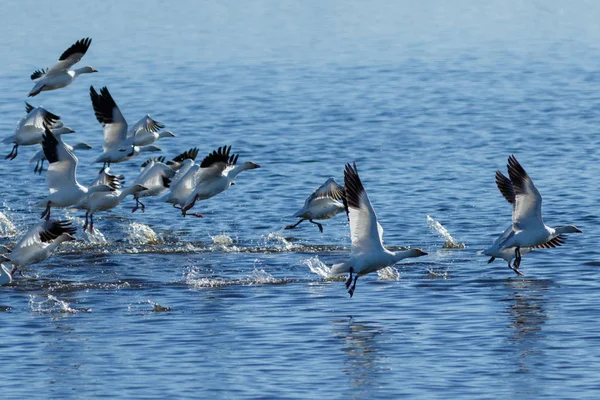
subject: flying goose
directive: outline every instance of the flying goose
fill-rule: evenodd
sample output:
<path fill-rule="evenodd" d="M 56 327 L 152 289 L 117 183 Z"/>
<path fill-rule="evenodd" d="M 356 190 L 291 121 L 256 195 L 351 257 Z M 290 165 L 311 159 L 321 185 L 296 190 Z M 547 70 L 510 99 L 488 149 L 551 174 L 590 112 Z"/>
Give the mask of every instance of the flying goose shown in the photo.
<path fill-rule="evenodd" d="M 26 115 L 19 121 L 13 134 L 2 140 L 2 143 L 13 143 L 14 145 L 10 153 L 4 159 L 12 159 L 17 157 L 19 145 L 26 146 L 40 144 L 44 133 L 44 124 L 48 125 L 51 131 L 57 135 L 75 132 L 74 130 L 64 125 L 59 116 L 48 111 L 42 107 L 34 107 L 26 102 Z"/>
<path fill-rule="evenodd" d="M 214 151 L 204 158 L 200 165 L 200 167 L 194 176 L 194 189 L 181 209 L 183 217 L 187 215 L 187 211 L 193 207 L 198 200 L 204 200 L 214 196 L 224 191 L 232 185 L 237 175 L 243 171 L 259 168 L 261 166 L 251 161 L 247 161 L 237 166 L 238 154 L 230 154 L 231 147 L 223 146 Z M 193 216 L 202 217 L 202 214 L 193 213 L 188 214 Z"/>
<path fill-rule="evenodd" d="M 160 139 L 168 137 L 176 137 L 170 130 L 159 132 L 165 126 L 157 121 L 152 119 L 148 114 L 130 128 L 129 134 L 134 137 L 134 146 L 143 146 L 150 145 Z"/>
<path fill-rule="evenodd" d="M 296 223 L 285 227 L 284 229 L 292 229 L 296 227 L 305 220 L 317 225 L 321 233 L 323 232 L 323 227 L 320 223 L 313 221 L 314 219 L 321 220 L 328 219 L 345 210 L 343 203 L 344 192 L 344 188 L 335 182 L 334 178 L 329 178 L 326 182 L 316 189 L 306 200 L 302 208 L 297 212 L 293 216 L 301 219 Z"/>
<path fill-rule="evenodd" d="M 55 90 L 70 85 L 80 74 L 98 72 L 97 70 L 90 66 L 87 66 L 73 70 L 69 69 L 74 65 L 80 61 L 87 51 L 91 43 L 91 38 L 85 38 L 79 40 L 65 51 L 63 52 L 58 61 L 53 67 L 45 69 L 40 69 L 31 74 L 31 79 L 37 82 L 29 93 L 29 97 L 35 96 L 42 91 Z"/>
<path fill-rule="evenodd" d="M 94 223 L 93 216 L 98 211 L 106 211 L 116 207 L 129 195 L 133 195 L 147 189 L 144 186 L 135 184 L 125 189 L 121 190 L 125 178 L 121 175 L 110 174 L 110 168 L 106 167 L 98 175 L 97 179 L 93 182 L 91 186 L 99 186 L 106 185 L 114 190 L 107 192 L 96 192 L 87 197 L 81 202 L 73 206 L 73 208 L 82 209 L 86 210 L 85 221 L 83 229 L 85 231 L 89 226 L 89 232 L 93 234 L 94 228 Z"/>
<path fill-rule="evenodd" d="M 566 242 L 566 233 L 579 233 L 583 232 L 574 225 L 562 226 L 552 228 L 544 224 L 542 217 L 542 197 L 527 173 L 517 160 L 513 154 L 508 159 L 507 169 L 508 167 L 509 179 L 498 170 L 496 172 L 496 183 L 501 193 L 508 202 L 513 205 L 512 223 L 492 245 L 483 252 L 491 257 L 487 263 L 493 262 L 497 257 L 506 260 L 509 268 L 513 270 L 517 275 L 523 275 L 518 269 L 520 265 L 522 255 L 534 248 L 548 248 L 560 246 Z M 514 263 L 511 267 L 511 262 L 514 257 Z"/>
<path fill-rule="evenodd" d="M 53 252 L 63 241 L 76 240 L 72 235 L 76 233 L 76 228 L 72 226 L 70 221 L 66 220 L 48 220 L 39 223 L 30 228 L 26 234 L 22 237 L 9 254 L 4 255 L 14 267 L 10 274 L 13 275 L 18 269 L 22 269 L 32 264 L 38 263 L 48 258 Z"/>
<path fill-rule="evenodd" d="M 49 165 L 46 177 L 46 182 L 50 192 L 49 196 L 39 204 L 46 207 L 41 217 L 49 221 L 50 217 L 51 207 L 68 207 L 80 203 L 93 193 L 110 191 L 115 190 L 108 185 L 98 185 L 87 187 L 82 185 L 77 181 L 76 172 L 78 161 L 77 157 L 67 148 L 63 142 L 58 140 L 52 132 L 46 126 L 46 131 L 43 137 L 42 144 L 44 153 L 49 163 Z"/>
<path fill-rule="evenodd" d="M 353 295 L 358 277 L 371 273 L 392 265 L 403 259 L 410 257 L 420 257 L 428 254 L 417 248 L 402 251 L 392 252 L 383 247 L 383 229 L 377 220 L 376 215 L 358 174 L 356 163 L 352 164 L 346 164 L 344 174 L 345 199 L 344 203 L 349 221 L 351 237 L 351 246 L 350 259 L 345 262 L 333 265 L 329 275 L 334 276 L 350 273 L 346 283 L 351 298 Z M 353 273 L 356 274 L 353 281 Z"/>

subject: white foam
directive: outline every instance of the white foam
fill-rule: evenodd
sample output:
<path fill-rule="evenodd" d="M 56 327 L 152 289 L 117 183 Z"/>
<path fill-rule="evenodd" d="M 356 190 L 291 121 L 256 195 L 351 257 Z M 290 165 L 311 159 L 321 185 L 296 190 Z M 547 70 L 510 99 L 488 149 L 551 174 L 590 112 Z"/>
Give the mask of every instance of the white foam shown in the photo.
<path fill-rule="evenodd" d="M 17 230 L 12 222 L 4 213 L 0 212 L 0 236 L 3 237 L 9 237 L 14 236 L 17 232 Z"/>
<path fill-rule="evenodd" d="M 461 243 L 457 243 L 444 226 L 440 223 L 432 218 L 431 216 L 427 215 L 427 222 L 431 229 L 435 231 L 443 237 L 446 241 L 442 247 L 448 249 L 464 249 L 465 245 Z"/>
<path fill-rule="evenodd" d="M 395 268 L 391 267 L 387 267 L 377 271 L 379 281 L 380 280 L 400 280 L 400 272 Z"/>
<path fill-rule="evenodd" d="M 329 279 L 330 277 L 331 268 L 319 260 L 318 256 L 314 256 L 314 257 L 300 261 L 304 264 L 307 265 L 312 272 L 322 277 L 322 278 Z"/>
<path fill-rule="evenodd" d="M 77 313 L 81 311 L 90 312 L 92 309 L 82 309 L 74 308 L 70 307 L 70 304 L 54 296 L 49 294 L 46 299 L 36 301 L 36 295 L 30 295 L 29 306 L 31 311 L 39 313 Z"/>
<path fill-rule="evenodd" d="M 150 244 L 154 245 L 163 243 L 162 238 L 158 235 L 149 226 L 140 223 L 132 222 L 127 228 L 126 234 L 125 241 L 131 244 Z"/>

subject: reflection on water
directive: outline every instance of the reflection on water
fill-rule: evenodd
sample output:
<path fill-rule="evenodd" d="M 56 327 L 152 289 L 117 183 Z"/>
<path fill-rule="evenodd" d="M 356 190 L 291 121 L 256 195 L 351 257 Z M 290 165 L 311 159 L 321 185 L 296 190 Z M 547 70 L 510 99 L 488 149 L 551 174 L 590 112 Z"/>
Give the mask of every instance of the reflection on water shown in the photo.
<path fill-rule="evenodd" d="M 360 398 L 367 397 L 371 390 L 379 386 L 377 378 L 380 372 L 389 369 L 382 366 L 383 360 L 377 350 L 378 338 L 383 332 L 380 327 L 369 322 L 356 322 L 352 316 L 345 319 L 331 321 L 334 337 L 341 339 L 340 348 L 345 355 L 344 368 L 343 372 L 349 377 L 355 398 Z"/>
<path fill-rule="evenodd" d="M 540 280 L 514 280 L 512 279 L 507 281 L 506 285 L 512 291 L 506 300 L 510 303 L 506 309 L 511 318 L 509 327 L 514 330 L 510 337 L 510 341 L 518 350 L 518 358 L 517 363 L 519 372 L 528 372 L 531 364 L 529 358 L 533 355 L 538 355 L 543 353 L 540 346 L 540 337 L 542 334 L 543 326 L 547 320 L 546 305 L 546 301 L 544 294 L 548 289 L 548 281 Z"/>

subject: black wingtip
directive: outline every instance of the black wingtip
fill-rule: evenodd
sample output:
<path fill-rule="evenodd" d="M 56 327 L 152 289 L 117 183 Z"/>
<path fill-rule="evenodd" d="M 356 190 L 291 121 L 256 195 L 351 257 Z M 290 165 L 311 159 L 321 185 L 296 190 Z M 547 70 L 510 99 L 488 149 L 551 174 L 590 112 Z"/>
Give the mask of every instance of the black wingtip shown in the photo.
<path fill-rule="evenodd" d="M 25 102 L 25 107 L 27 115 L 28 114 L 36 107 L 34 107 L 30 104 L 27 102 Z"/>
<path fill-rule="evenodd" d="M 58 61 L 62 61 L 74 54 L 81 53 L 81 56 L 85 55 L 90 45 L 91 45 L 92 39 L 88 37 L 89 38 L 84 38 L 79 40 L 74 44 L 62 53 Z"/>
<path fill-rule="evenodd" d="M 41 77 L 47 73 L 48 68 L 45 69 L 43 68 L 40 69 L 35 71 L 30 75 L 31 80 L 35 80 Z"/>
<path fill-rule="evenodd" d="M 231 145 L 229 146 L 223 146 L 214 151 L 204 158 L 200 165 L 201 168 L 206 168 L 216 163 L 221 162 L 225 163 L 232 166 L 231 162 L 235 163 L 237 160 L 237 155 L 230 155 Z"/>
<path fill-rule="evenodd" d="M 72 225 L 71 221 L 67 220 L 53 220 L 46 224 L 49 226 L 39 234 L 40 240 L 43 242 L 48 242 L 52 241 L 57 238 L 61 235 L 65 233 L 72 235 L 76 234 L 77 228 Z"/>
<path fill-rule="evenodd" d="M 59 142 L 46 124 L 44 124 L 45 133 L 42 136 L 42 146 L 44 154 L 50 164 L 54 163 L 59 161 L 58 156 L 58 151 L 57 147 Z"/>
<path fill-rule="evenodd" d="M 113 109 L 117 107 L 116 103 L 112 97 L 106 86 L 101 88 L 99 93 L 95 90 L 93 86 L 90 86 L 90 96 L 95 114 L 98 121 L 103 124 L 113 123 Z"/>
<path fill-rule="evenodd" d="M 357 166 L 355 162 L 352 164 L 348 163 L 345 167 L 344 176 L 345 198 L 347 203 L 347 207 L 360 208 L 360 198 L 361 194 L 364 190 L 362 183 L 358 174 Z"/>
<path fill-rule="evenodd" d="M 162 177 L 162 181 L 163 185 L 165 188 L 169 188 L 171 183 L 171 179 L 166 176 L 163 175 Z"/>

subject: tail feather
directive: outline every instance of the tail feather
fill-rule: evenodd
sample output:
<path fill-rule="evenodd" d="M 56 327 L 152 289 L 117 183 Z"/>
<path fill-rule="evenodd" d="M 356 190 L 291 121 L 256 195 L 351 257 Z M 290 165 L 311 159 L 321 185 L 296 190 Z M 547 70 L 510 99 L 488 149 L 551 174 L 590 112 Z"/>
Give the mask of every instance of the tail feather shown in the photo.
<path fill-rule="evenodd" d="M 342 263 L 334 264 L 331 269 L 329 273 L 329 276 L 337 276 L 345 274 L 350 272 L 350 269 L 351 265 L 347 262 Z"/>

